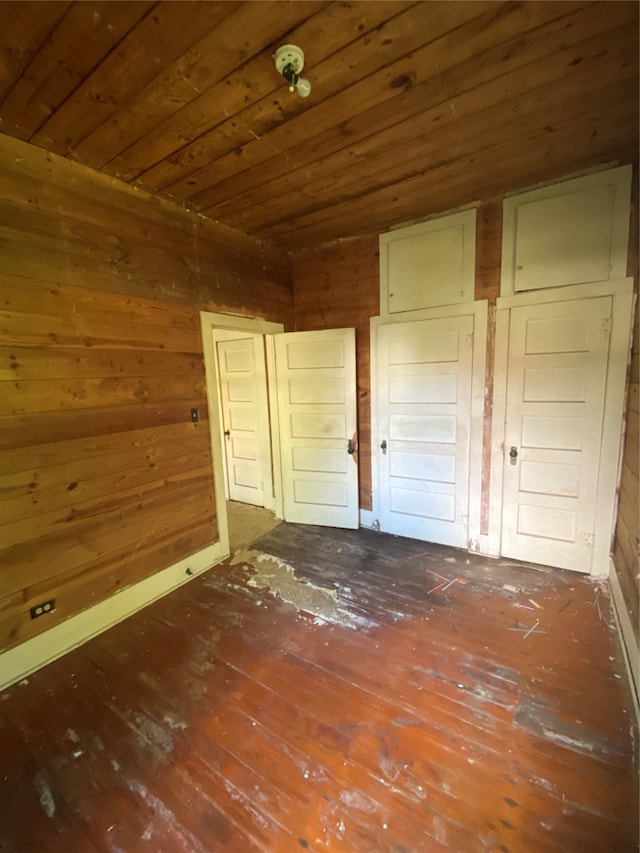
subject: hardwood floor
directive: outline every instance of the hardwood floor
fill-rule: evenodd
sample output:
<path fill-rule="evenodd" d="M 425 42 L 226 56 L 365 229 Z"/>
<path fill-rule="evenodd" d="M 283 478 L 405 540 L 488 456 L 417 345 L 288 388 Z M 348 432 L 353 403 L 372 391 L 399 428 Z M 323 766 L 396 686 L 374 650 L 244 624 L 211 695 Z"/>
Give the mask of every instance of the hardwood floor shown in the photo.
<path fill-rule="evenodd" d="M 484 559 L 455 550 L 364 531 L 346 531 L 282 524 L 233 560 L 214 569 L 0 695 L 0 851 L 122 852 L 273 851 L 516 851 L 633 851 L 638 845 L 637 735 L 626 677 L 606 595 L 601 587 L 576 574 Z"/>
<path fill-rule="evenodd" d="M 275 516 L 273 512 L 264 508 L 241 503 L 236 501 L 226 501 L 229 532 L 229 546 L 232 553 L 246 546 L 281 523 Z"/>

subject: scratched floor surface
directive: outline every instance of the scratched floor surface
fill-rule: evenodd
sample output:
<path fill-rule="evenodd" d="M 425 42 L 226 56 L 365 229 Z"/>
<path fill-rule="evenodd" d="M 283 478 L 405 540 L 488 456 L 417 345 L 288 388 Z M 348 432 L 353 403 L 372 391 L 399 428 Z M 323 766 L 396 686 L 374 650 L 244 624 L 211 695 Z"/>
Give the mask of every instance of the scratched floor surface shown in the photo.
<path fill-rule="evenodd" d="M 0 695 L 0 850 L 76 853 L 84 851 L 194 853 L 217 851 L 425 851 L 486 851 L 587 853 L 638 849 L 638 793 L 632 706 L 605 589 L 576 574 L 478 558 L 460 551 L 363 531 L 343 531 L 283 524 L 225 563 Z"/>

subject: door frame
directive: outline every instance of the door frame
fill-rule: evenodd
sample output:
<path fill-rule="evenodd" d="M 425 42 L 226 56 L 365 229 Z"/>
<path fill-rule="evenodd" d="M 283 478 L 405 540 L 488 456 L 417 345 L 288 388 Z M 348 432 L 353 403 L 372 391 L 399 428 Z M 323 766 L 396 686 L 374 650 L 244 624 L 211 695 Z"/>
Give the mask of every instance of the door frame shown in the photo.
<path fill-rule="evenodd" d="M 482 448 L 484 423 L 485 379 L 488 331 L 488 300 L 479 300 L 472 302 L 406 312 L 385 316 L 373 317 L 370 322 L 371 396 L 372 527 L 379 529 L 380 481 L 378 447 L 380 440 L 379 432 L 378 365 L 377 331 L 380 327 L 392 324 L 473 315 L 474 321 L 469 445 L 471 449 L 469 463 L 469 499 L 467 544 L 470 552 L 486 553 L 481 530 L 482 480 L 482 453 L 472 453 L 474 447 Z"/>
<path fill-rule="evenodd" d="M 270 336 L 284 331 L 284 324 L 252 318 L 201 311 L 200 317 L 206 387 L 209 415 L 209 431 L 214 481 L 214 491 L 218 524 L 218 535 L 224 558 L 230 554 L 228 522 L 226 504 L 221 411 L 219 396 L 219 380 L 216 349 L 213 332 L 217 329 L 261 335 L 265 338 L 266 377 L 275 377 L 275 361 L 273 340 Z M 273 382 L 267 381 L 270 412 L 273 483 L 271 483 L 271 472 L 265 472 L 265 490 L 274 494 L 273 508 L 277 517 L 282 518 L 282 492 L 280 474 L 279 438 L 277 426 L 277 401 Z"/>
<path fill-rule="evenodd" d="M 497 298 L 494 373 L 494 387 L 491 447 L 489 533 L 489 553 L 494 556 L 501 555 L 503 498 L 503 480 L 505 467 L 504 444 L 506 421 L 507 382 L 510 320 L 511 308 L 606 296 L 612 297 L 612 323 L 601 441 L 601 453 L 596 495 L 595 515 L 608 535 L 596 535 L 590 570 L 590 575 L 609 574 L 611 544 L 617 512 L 617 489 L 619 484 L 627 369 L 630 354 L 635 296 L 633 290 L 633 278 L 614 280 L 524 292 Z"/>

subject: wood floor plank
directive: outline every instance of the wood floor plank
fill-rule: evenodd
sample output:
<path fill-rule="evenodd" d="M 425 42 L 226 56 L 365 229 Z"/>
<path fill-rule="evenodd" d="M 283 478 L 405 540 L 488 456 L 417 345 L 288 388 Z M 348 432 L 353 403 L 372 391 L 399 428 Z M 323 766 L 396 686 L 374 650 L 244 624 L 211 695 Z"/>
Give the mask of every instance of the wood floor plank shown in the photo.
<path fill-rule="evenodd" d="M 346 531 L 281 524 L 242 552 L 0 695 L 0 851 L 177 851 L 371 851 L 389 853 L 520 851 L 631 851 L 638 843 L 637 730 L 606 588 L 576 574 L 481 557 L 452 549 L 367 531 Z M 288 586 L 276 586 L 279 570 L 296 579 Z M 320 613 L 318 600 L 333 603 Z"/>

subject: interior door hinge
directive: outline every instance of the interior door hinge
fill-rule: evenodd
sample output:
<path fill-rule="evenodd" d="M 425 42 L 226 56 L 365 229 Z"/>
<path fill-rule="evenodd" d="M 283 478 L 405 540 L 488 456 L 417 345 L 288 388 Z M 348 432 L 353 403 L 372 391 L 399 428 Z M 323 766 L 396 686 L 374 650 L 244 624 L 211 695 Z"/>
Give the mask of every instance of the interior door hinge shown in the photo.
<path fill-rule="evenodd" d="M 588 547 L 593 548 L 594 544 L 595 535 L 592 533 L 587 533 L 585 534 L 584 535 L 584 539 L 585 543 Z"/>
<path fill-rule="evenodd" d="M 602 320 L 602 330 L 605 334 L 609 334 L 611 330 L 612 321 L 612 317 L 608 317 L 608 318 Z"/>
<path fill-rule="evenodd" d="M 467 346 L 469 347 L 473 346 L 474 335 L 473 331 L 472 333 L 468 333 L 465 337 L 465 341 Z"/>

